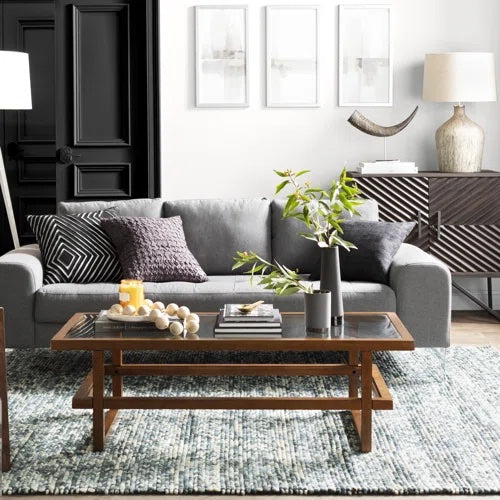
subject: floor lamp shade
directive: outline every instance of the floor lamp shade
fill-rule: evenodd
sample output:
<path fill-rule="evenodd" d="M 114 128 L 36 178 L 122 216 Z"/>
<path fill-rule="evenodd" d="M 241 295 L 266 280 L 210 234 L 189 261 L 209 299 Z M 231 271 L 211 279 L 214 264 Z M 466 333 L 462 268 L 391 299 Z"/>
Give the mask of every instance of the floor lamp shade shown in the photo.
<path fill-rule="evenodd" d="M 29 63 L 29 58 L 28 53 L 8 51 L 0 51 L 0 110 L 11 110 L 32 109 Z M 16 249 L 20 246 L 10 194 L 1 149 L 0 152 L 0 185 L 13 242 Z"/>
<path fill-rule="evenodd" d="M 494 53 L 480 52 L 458 52 L 456 53 L 428 54 L 425 57 L 423 87 L 423 97 L 425 101 L 442 102 L 453 102 L 458 104 L 454 107 L 454 115 L 436 131 L 436 144 L 438 155 L 438 162 L 440 170 L 446 172 L 476 172 L 481 170 L 484 141 L 484 133 L 481 127 L 468 118 L 465 113 L 464 102 L 484 102 L 497 100 Z"/>
<path fill-rule="evenodd" d="M 28 53 L 7 51 L 0 51 L 0 75 L 2 75 L 0 79 L 0 110 L 11 110 L 32 109 L 29 61 Z"/>

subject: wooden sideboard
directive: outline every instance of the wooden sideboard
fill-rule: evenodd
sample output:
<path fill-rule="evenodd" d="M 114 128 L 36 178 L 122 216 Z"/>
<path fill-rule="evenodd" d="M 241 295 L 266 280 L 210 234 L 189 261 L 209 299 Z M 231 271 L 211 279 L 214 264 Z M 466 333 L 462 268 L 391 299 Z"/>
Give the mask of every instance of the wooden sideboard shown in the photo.
<path fill-rule="evenodd" d="M 438 258 L 448 265 L 453 276 L 471 276 L 487 278 L 488 288 L 488 304 L 483 303 L 460 285 L 454 282 L 453 285 L 476 303 L 500 320 L 500 315 L 493 310 L 491 283 L 492 277 L 500 277 L 500 172 L 487 171 L 471 174 L 456 174 L 424 171 L 417 174 L 382 174 L 362 175 L 355 172 L 351 172 L 361 190 L 364 197 L 378 200 L 380 221 L 415 221 L 417 224 L 407 241 L 419 247 Z"/>

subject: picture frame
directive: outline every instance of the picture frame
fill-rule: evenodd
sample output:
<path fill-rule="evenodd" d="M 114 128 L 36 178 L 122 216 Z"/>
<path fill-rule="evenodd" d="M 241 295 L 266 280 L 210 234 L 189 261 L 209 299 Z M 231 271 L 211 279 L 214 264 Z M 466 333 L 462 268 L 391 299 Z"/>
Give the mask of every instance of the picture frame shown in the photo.
<path fill-rule="evenodd" d="M 393 63 L 392 24 L 392 9 L 390 4 L 361 5 L 339 5 L 338 94 L 338 100 L 339 106 L 393 106 Z"/>
<path fill-rule="evenodd" d="M 281 5 L 266 7 L 266 107 L 319 107 L 319 7 L 315 5 Z"/>
<path fill-rule="evenodd" d="M 248 5 L 201 5 L 195 7 L 195 103 L 196 107 L 248 107 L 249 99 L 248 56 Z"/>

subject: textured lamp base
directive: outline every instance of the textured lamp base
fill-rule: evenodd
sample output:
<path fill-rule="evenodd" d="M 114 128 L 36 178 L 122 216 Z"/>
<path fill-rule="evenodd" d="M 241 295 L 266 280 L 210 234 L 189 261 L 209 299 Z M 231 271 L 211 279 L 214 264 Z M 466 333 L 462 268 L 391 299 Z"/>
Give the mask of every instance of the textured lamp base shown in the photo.
<path fill-rule="evenodd" d="M 441 172 L 478 172 L 481 170 L 484 141 L 484 133 L 481 127 L 467 117 L 465 113 L 465 109 L 463 105 L 454 106 L 454 115 L 440 127 L 436 132 L 436 142 L 439 168 Z"/>

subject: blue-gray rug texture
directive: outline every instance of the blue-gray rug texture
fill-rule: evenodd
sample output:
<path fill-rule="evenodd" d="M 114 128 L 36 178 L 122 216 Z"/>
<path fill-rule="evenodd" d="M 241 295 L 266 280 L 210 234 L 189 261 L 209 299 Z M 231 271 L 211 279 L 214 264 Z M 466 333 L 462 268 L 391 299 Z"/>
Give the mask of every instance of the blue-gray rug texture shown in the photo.
<path fill-rule="evenodd" d="M 121 411 L 102 453 L 91 452 L 91 411 L 71 409 L 71 398 L 89 368 L 89 353 L 57 353 L 42 349 L 8 351 L 12 456 L 12 470 L 2 475 L 2 494 L 49 494 L 192 493 L 246 494 L 269 493 L 296 494 L 494 494 L 500 492 L 500 353 L 488 347 L 451 348 L 447 362 L 447 376 L 444 380 L 440 352 L 432 349 L 376 355 L 376 360 L 394 397 L 395 410 L 374 412 L 372 453 L 360 453 L 356 431 L 348 412 L 328 411 L 161 411 Z M 241 378 L 169 377 L 127 377 L 125 381 L 126 394 L 215 395 L 333 395 L 346 390 L 344 377 L 245 377 Z M 205 353 L 172 353 L 166 359 L 170 362 L 219 361 L 332 362 L 331 354 L 319 353 L 280 355 L 248 353 Z M 127 359 L 139 360 L 152 355 L 147 353 Z"/>

